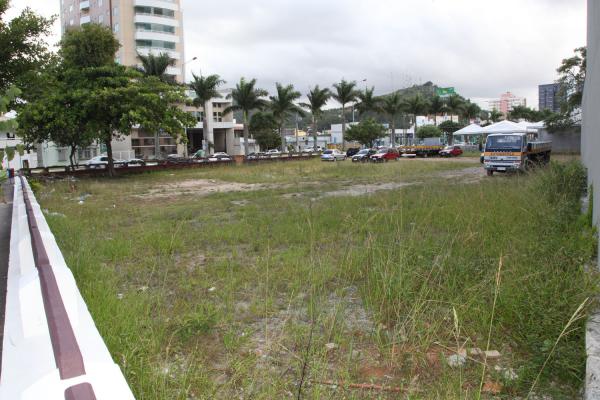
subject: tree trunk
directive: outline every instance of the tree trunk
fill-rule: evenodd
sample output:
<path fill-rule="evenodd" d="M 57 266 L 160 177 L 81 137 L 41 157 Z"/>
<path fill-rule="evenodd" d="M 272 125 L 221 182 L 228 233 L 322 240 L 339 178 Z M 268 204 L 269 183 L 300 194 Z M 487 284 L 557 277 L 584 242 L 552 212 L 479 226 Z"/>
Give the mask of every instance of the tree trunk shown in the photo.
<path fill-rule="evenodd" d="M 315 117 L 313 113 L 313 119 L 312 123 L 313 127 L 313 150 L 316 151 L 317 151 L 317 141 L 318 137 L 317 130 L 317 123 Z"/>
<path fill-rule="evenodd" d="M 77 148 L 77 146 L 71 146 L 71 149 L 69 157 L 71 169 L 73 171 L 75 170 L 74 155 Z"/>
<path fill-rule="evenodd" d="M 243 133 L 244 141 L 244 155 L 247 157 L 249 153 L 249 135 L 248 118 L 248 114 L 245 110 L 243 113 L 243 123 L 244 129 Z"/>
<path fill-rule="evenodd" d="M 205 113 L 203 120 L 203 141 L 202 146 L 204 153 L 205 157 L 209 155 L 209 140 L 208 125 L 208 121 Z"/>
<path fill-rule="evenodd" d="M 157 130 L 154 134 L 155 154 L 155 158 L 157 161 L 160 157 L 160 136 L 158 131 Z"/>
<path fill-rule="evenodd" d="M 345 104 L 342 104 L 342 150 L 345 150 L 345 133 L 346 127 L 345 108 Z"/>
<path fill-rule="evenodd" d="M 395 147 L 395 119 L 396 118 L 392 117 L 391 124 L 390 143 L 391 147 Z"/>
<path fill-rule="evenodd" d="M 104 141 L 107 149 L 108 164 L 107 164 L 109 176 L 114 178 L 115 174 L 113 159 L 113 155 L 111 141 L 110 139 Z"/>
<path fill-rule="evenodd" d="M 281 151 L 282 153 L 286 151 L 286 144 L 285 137 L 283 131 L 283 126 L 281 123 L 278 128 L 281 141 Z"/>

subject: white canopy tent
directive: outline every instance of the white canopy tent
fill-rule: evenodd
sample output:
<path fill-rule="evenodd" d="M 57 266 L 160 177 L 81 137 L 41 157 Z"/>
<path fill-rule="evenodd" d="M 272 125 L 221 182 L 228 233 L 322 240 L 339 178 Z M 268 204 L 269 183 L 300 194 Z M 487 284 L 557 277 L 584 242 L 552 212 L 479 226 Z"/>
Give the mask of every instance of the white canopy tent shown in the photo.
<path fill-rule="evenodd" d="M 473 135 L 481 135 L 482 133 L 482 127 L 479 125 L 474 123 L 457 131 L 453 133 L 453 136 L 457 136 L 466 135 L 464 136 Z"/>
<path fill-rule="evenodd" d="M 527 133 L 527 128 L 517 123 L 506 120 L 501 121 L 482 128 L 481 133 L 486 135 L 490 134 L 503 133 Z"/>

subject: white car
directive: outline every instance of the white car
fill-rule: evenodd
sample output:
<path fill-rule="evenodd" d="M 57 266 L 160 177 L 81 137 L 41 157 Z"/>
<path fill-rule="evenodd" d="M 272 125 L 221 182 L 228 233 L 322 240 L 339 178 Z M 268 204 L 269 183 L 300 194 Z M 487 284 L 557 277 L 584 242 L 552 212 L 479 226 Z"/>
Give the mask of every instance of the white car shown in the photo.
<path fill-rule="evenodd" d="M 265 155 L 269 157 L 278 157 L 282 155 L 282 152 L 278 149 L 270 149 L 265 152 Z"/>
<path fill-rule="evenodd" d="M 337 161 L 341 160 L 342 161 L 346 159 L 346 154 L 337 149 L 333 149 L 331 150 L 325 150 L 321 156 L 321 160 L 324 161 Z"/>
<path fill-rule="evenodd" d="M 217 152 L 210 156 L 209 156 L 208 160 L 211 161 L 230 161 L 233 159 L 227 153 L 223 152 Z"/>
<path fill-rule="evenodd" d="M 90 168 L 99 168 L 108 165 L 108 160 L 109 160 L 108 156 L 102 155 L 101 156 L 97 156 L 90 159 L 84 163 L 84 165 Z M 117 161 L 113 159 L 113 164 L 117 164 Z"/>

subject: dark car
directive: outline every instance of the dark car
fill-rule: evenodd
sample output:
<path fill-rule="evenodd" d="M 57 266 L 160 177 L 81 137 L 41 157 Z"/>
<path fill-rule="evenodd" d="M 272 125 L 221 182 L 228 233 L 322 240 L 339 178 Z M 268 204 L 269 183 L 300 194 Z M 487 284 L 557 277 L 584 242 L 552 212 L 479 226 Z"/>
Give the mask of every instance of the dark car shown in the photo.
<path fill-rule="evenodd" d="M 352 162 L 364 162 L 369 161 L 370 157 L 374 154 L 376 153 L 376 151 L 372 149 L 363 149 L 359 151 L 357 151 L 359 152 L 352 156 Z"/>
<path fill-rule="evenodd" d="M 361 150 L 358 148 L 349 148 L 346 152 L 346 157 L 350 158 L 351 157 L 358 153 Z"/>
<path fill-rule="evenodd" d="M 398 150 L 394 148 L 380 148 L 375 154 L 371 155 L 370 160 L 374 162 L 386 162 L 390 160 L 397 160 L 400 156 Z"/>

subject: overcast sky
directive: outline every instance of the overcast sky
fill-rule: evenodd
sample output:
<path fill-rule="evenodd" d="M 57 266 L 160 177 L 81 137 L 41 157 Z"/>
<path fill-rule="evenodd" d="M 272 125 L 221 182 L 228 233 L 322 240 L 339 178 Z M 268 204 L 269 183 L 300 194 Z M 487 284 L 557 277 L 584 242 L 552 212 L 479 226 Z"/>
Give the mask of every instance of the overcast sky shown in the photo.
<path fill-rule="evenodd" d="M 240 77 L 257 78 L 261 87 L 273 92 L 275 82 L 292 83 L 303 93 L 312 85 L 328 86 L 342 78 L 359 81 L 366 79 L 369 86 L 374 85 L 378 94 L 429 80 L 440 86 L 454 86 L 461 95 L 470 98 L 498 97 L 502 92 L 508 91 L 527 97 L 528 105 L 537 107 L 537 84 L 553 82 L 556 78 L 555 71 L 563 58 L 570 55 L 574 48 L 585 45 L 586 19 L 586 0 L 272 0 L 230 0 L 212 1 L 182 0 L 184 15 L 184 31 L 187 60 L 197 55 L 198 60 L 187 64 L 188 72 L 218 73 L 232 86 Z M 12 0 L 13 12 L 28 5 L 43 15 L 59 14 L 59 0 Z M 50 42 L 55 43 L 61 33 L 57 23 Z"/>

